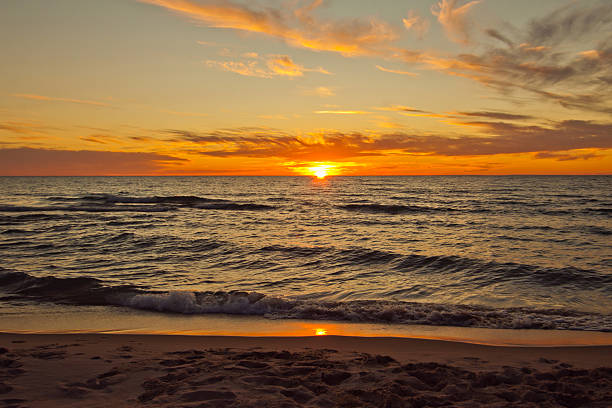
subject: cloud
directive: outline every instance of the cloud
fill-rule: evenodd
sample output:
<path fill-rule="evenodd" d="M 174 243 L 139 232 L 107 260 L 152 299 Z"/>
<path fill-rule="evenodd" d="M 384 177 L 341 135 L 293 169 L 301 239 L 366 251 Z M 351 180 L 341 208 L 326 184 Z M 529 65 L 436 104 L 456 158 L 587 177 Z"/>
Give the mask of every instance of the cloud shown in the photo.
<path fill-rule="evenodd" d="M 46 96 L 33 94 L 14 94 L 13 96 L 20 98 L 40 101 L 63 102 L 76 104 L 89 105 L 101 107 L 112 107 L 112 105 L 103 102 L 88 100 L 73 99 L 69 98 L 53 97 Z"/>
<path fill-rule="evenodd" d="M 310 89 L 305 89 L 303 90 L 303 94 L 308 95 L 313 95 L 321 97 L 327 97 L 336 96 L 335 91 L 331 88 L 324 86 L 320 86 Z"/>
<path fill-rule="evenodd" d="M 376 107 L 375 109 L 379 110 L 390 111 L 402 112 L 419 113 L 430 113 L 430 112 L 410 107 L 406 106 L 398 105 L 391 105 L 393 106 L 385 107 Z"/>
<path fill-rule="evenodd" d="M 573 2 L 540 18 L 531 20 L 525 29 L 506 33 L 492 29 L 485 30 L 486 35 L 502 42 L 499 46 L 485 46 L 482 52 L 446 56 L 429 52 L 402 51 L 401 59 L 410 64 L 421 64 L 426 67 L 478 82 L 507 96 L 516 92 L 529 94 L 539 99 L 560 105 L 566 108 L 593 112 L 612 113 L 612 103 L 610 89 L 612 82 L 612 33 L 612 3 L 595 0 L 591 2 Z M 455 2 L 447 0 L 438 3 L 444 9 L 454 6 Z M 582 52 L 577 52 L 576 47 L 584 48 Z M 476 4 L 472 2 L 463 6 Z"/>
<path fill-rule="evenodd" d="M 283 115 L 278 114 L 274 114 L 272 115 L 258 115 L 257 117 L 262 119 L 277 120 L 288 120 L 289 118 Z"/>
<path fill-rule="evenodd" d="M 418 74 L 416 73 L 406 71 L 390 69 L 383 67 L 379 65 L 376 65 L 376 68 L 384 72 L 386 72 L 403 75 L 412 76 L 418 76 Z"/>
<path fill-rule="evenodd" d="M 437 16 L 438 22 L 442 25 L 450 39 L 455 42 L 463 44 L 467 44 L 470 42 L 469 27 L 467 20 L 467 14 L 471 8 L 480 3 L 480 0 L 471 1 L 461 6 L 457 7 L 457 0 L 440 0 L 436 5 L 432 6 L 431 11 L 434 16 Z"/>
<path fill-rule="evenodd" d="M 85 137 L 80 137 L 81 140 L 88 142 L 100 144 L 108 144 L 108 141 L 104 140 L 104 138 L 97 138 L 93 136 L 87 136 Z"/>
<path fill-rule="evenodd" d="M 509 39 L 498 31 L 494 29 L 486 29 L 485 32 L 487 35 L 502 42 L 508 46 L 513 48 L 514 44 L 510 39 Z"/>
<path fill-rule="evenodd" d="M 520 120 L 533 119 L 533 117 L 528 115 L 515 114 L 504 112 L 482 111 L 476 111 L 474 112 L 453 112 L 453 114 L 457 115 L 473 117 L 480 117 L 492 119 L 509 120 Z"/>
<path fill-rule="evenodd" d="M 199 154 L 216 157 L 275 157 L 294 160 L 335 160 L 366 156 L 411 155 L 472 156 L 544 152 L 564 152 L 579 149 L 612 149 L 612 123 L 601 123 L 577 120 L 554 122 L 549 126 L 521 125 L 505 122 L 472 121 L 459 123 L 473 130 L 472 135 L 464 131 L 461 136 L 453 135 L 397 132 L 393 133 L 374 134 L 331 132 L 300 135 L 293 135 L 275 130 L 262 128 L 243 128 L 201 133 L 179 130 L 167 130 L 175 142 L 190 142 L 199 146 Z"/>
<path fill-rule="evenodd" d="M 213 42 L 203 41 L 197 41 L 196 43 L 200 45 L 206 46 L 210 46 L 215 47 L 219 45 Z"/>
<path fill-rule="evenodd" d="M 604 156 L 595 152 L 588 152 L 584 153 L 578 152 L 573 153 L 571 152 L 540 152 L 535 155 L 535 158 L 540 159 L 553 159 L 559 161 L 587 160 L 600 158 Z"/>
<path fill-rule="evenodd" d="M 330 73 L 322 68 L 313 68 L 315 69 L 306 68 L 300 65 L 295 63 L 291 58 L 285 55 L 273 55 L 268 59 L 267 64 L 270 71 L 273 75 L 290 76 L 290 77 L 297 76 L 303 76 L 304 71 L 311 71 L 329 75 Z"/>
<path fill-rule="evenodd" d="M 214 67 L 221 70 L 235 73 L 240 75 L 247 76 L 263 78 L 271 78 L 272 74 L 267 71 L 266 69 L 262 69 L 257 61 L 240 62 L 230 61 L 220 61 L 208 60 L 205 64 L 209 67 Z"/>
<path fill-rule="evenodd" d="M 318 110 L 320 111 L 316 111 L 313 113 L 320 114 L 324 114 L 343 115 L 359 115 L 368 114 L 371 112 L 356 110 Z"/>
<path fill-rule="evenodd" d="M 312 14 L 321 4 L 321 0 L 316 0 L 303 7 L 293 11 L 272 8 L 256 9 L 230 1 L 162 0 L 138 0 L 142 2 L 159 6 L 188 17 L 197 22 L 202 22 L 209 26 L 263 34 L 280 39 L 292 45 L 315 50 L 335 52 L 348 56 L 363 55 L 379 55 L 384 47 L 391 41 L 395 40 L 397 36 L 393 29 L 386 23 L 373 18 L 366 21 L 357 19 L 345 20 L 320 20 Z"/>
<path fill-rule="evenodd" d="M 28 148 L 11 148 L 9 149 L 0 149 L 0 175 L 10 176 L 17 175 L 27 175 L 31 176 L 50 175 L 58 176 L 71 175 L 144 175 L 159 172 L 168 164 L 179 164 L 187 160 L 155 153 L 128 152 L 56 150 Z"/>
<path fill-rule="evenodd" d="M 192 112 L 188 112 L 176 111 L 163 109 L 159 111 L 165 113 L 172 115 L 187 117 L 206 117 L 210 115 L 205 113 Z"/>
<path fill-rule="evenodd" d="M 57 128 L 52 127 L 36 122 L 8 121 L 4 122 L 0 122 L 0 132 L 4 131 L 18 135 L 22 139 L 36 139 L 49 137 L 49 132 L 60 130 Z"/>
<path fill-rule="evenodd" d="M 418 16 L 412 9 L 408 13 L 407 17 L 402 19 L 404 25 L 407 30 L 411 30 L 415 32 L 418 37 L 422 39 L 429 29 L 430 25 L 430 21 Z"/>
<path fill-rule="evenodd" d="M 606 0 L 596 0 L 588 2 L 573 2 L 561 7 L 549 14 L 544 18 L 534 20 L 529 23 L 527 35 L 527 42 L 532 44 L 556 46 L 558 44 L 570 40 L 578 44 L 584 36 L 589 36 L 594 32 L 609 38 L 610 16 L 612 12 L 612 3 Z M 607 31 L 608 35 L 604 35 Z"/>
<path fill-rule="evenodd" d="M 252 56 L 246 57 L 250 59 L 246 61 L 218 61 L 210 60 L 206 61 L 207 66 L 230 72 L 236 73 L 240 75 L 264 78 L 271 78 L 280 76 L 289 77 L 299 77 L 303 76 L 305 72 L 315 72 L 323 74 L 330 75 L 331 73 L 321 67 L 315 68 L 308 68 L 296 63 L 288 55 L 268 55 L 264 66 L 261 65 L 259 60 L 255 60 Z"/>
<path fill-rule="evenodd" d="M 100 133 L 95 133 L 88 136 L 84 136 L 80 137 L 81 140 L 92 143 L 101 144 L 118 143 L 121 141 L 115 137 Z"/>

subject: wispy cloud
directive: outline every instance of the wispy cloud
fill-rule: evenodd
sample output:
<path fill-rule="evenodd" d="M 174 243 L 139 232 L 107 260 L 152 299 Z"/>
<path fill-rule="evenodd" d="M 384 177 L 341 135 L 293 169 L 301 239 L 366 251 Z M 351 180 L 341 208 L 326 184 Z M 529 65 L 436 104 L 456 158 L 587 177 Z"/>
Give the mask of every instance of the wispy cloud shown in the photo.
<path fill-rule="evenodd" d="M 260 63 L 261 58 L 253 52 L 246 56 L 246 61 L 218 61 L 210 60 L 206 61 L 207 66 L 242 75 L 262 78 L 285 77 L 299 77 L 303 76 L 305 72 L 314 72 L 328 75 L 332 74 L 321 67 L 313 68 L 307 68 L 295 62 L 287 55 L 268 55 L 265 59 L 264 64 Z"/>
<path fill-rule="evenodd" d="M 314 113 L 319 114 L 323 114 L 342 115 L 361 115 L 368 114 L 371 112 L 356 110 L 318 110 L 320 111 L 315 111 Z"/>
<path fill-rule="evenodd" d="M 311 95 L 318 96 L 323 98 L 335 96 L 336 95 L 335 90 L 329 87 L 325 86 L 317 86 L 319 87 L 310 88 L 306 88 L 301 91 L 305 95 Z"/>
<path fill-rule="evenodd" d="M 584 160 L 597 159 L 603 157 L 603 155 L 598 153 L 595 151 L 588 151 L 586 152 L 579 150 L 572 152 L 540 152 L 535 155 L 535 158 L 540 159 L 553 159 L 557 161 L 563 161 Z"/>
<path fill-rule="evenodd" d="M 258 115 L 257 117 L 262 119 L 277 120 L 287 120 L 289 119 L 287 116 L 279 114 L 274 114 L 272 115 Z"/>
<path fill-rule="evenodd" d="M 494 111 L 472 111 L 470 112 L 452 112 L 451 115 L 458 115 L 472 117 L 479 117 L 492 119 L 505 120 L 523 120 L 532 119 L 535 117 L 528 115 L 515 114 L 511 113 Z"/>
<path fill-rule="evenodd" d="M 265 69 L 261 68 L 257 61 L 249 61 L 245 62 L 237 61 L 220 61 L 208 60 L 205 64 L 209 67 L 213 67 L 221 70 L 235 73 L 240 75 L 247 76 L 263 78 L 271 78 L 272 74 Z"/>
<path fill-rule="evenodd" d="M 485 34 L 498 40 L 499 46 L 485 46 L 483 52 L 446 56 L 429 52 L 418 52 L 404 49 L 400 58 L 410 64 L 418 64 L 453 75 L 471 79 L 508 96 L 514 92 L 525 93 L 542 100 L 558 104 L 566 108 L 605 113 L 612 113 L 612 102 L 610 98 L 610 86 L 612 82 L 612 36 L 600 34 L 612 31 L 612 4 L 607 1 L 595 0 L 591 2 L 572 2 L 540 18 L 531 20 L 523 30 L 510 30 L 509 34 L 496 29 L 485 30 Z M 457 1 L 443 0 L 438 4 L 438 16 L 452 19 Z M 459 8 L 465 12 L 477 2 L 472 1 Z M 584 47 L 584 51 L 576 53 L 576 47 Z"/>
<path fill-rule="evenodd" d="M 18 135 L 22 139 L 27 139 L 48 138 L 50 132 L 59 130 L 60 129 L 36 122 L 16 121 L 7 121 L 5 122 L 0 122 L 0 132 L 4 131 Z"/>
<path fill-rule="evenodd" d="M 467 15 L 470 9 L 481 2 L 478 0 L 471 1 L 460 6 L 457 6 L 457 0 L 440 0 L 436 5 L 432 6 L 431 11 L 433 15 L 437 17 L 439 23 L 442 25 L 450 39 L 456 42 L 464 44 L 468 44 L 470 41 L 469 25 L 467 19 Z"/>
<path fill-rule="evenodd" d="M 171 115 L 187 117 L 206 117 L 210 115 L 206 113 L 192 112 L 186 112 L 170 110 L 162 109 L 161 112 L 166 113 Z"/>
<path fill-rule="evenodd" d="M 430 21 L 419 16 L 412 10 L 410 10 L 405 18 L 401 19 L 406 29 L 410 31 L 414 31 L 418 37 L 422 39 L 429 29 L 430 25 Z"/>
<path fill-rule="evenodd" d="M 219 45 L 218 44 L 213 42 L 205 41 L 200 41 L 200 40 L 196 42 L 197 44 L 205 46 L 210 46 L 214 47 Z"/>
<path fill-rule="evenodd" d="M 33 100 L 40 101 L 61 102 L 77 104 L 97 106 L 100 107 L 112 107 L 112 105 L 104 102 L 97 101 L 76 99 L 68 98 L 56 97 L 52 97 L 34 94 L 14 94 L 13 96 L 20 98 Z"/>
<path fill-rule="evenodd" d="M 406 71 L 391 69 L 383 67 L 379 65 L 375 65 L 377 66 L 375 67 L 381 71 L 386 72 L 403 75 L 412 76 L 418 76 L 418 74 L 416 73 Z"/>
<path fill-rule="evenodd" d="M 316 72 L 327 75 L 331 75 L 330 72 L 320 67 L 314 68 L 307 68 L 294 62 L 291 58 L 285 55 L 273 55 L 268 58 L 267 65 L 270 71 L 273 75 L 290 76 L 303 76 L 304 72 Z"/>
<path fill-rule="evenodd" d="M 256 9 L 229 1 L 161 0 L 138 0 L 144 3 L 156 5 L 186 16 L 195 21 L 204 23 L 210 26 L 263 34 L 281 39 L 292 45 L 317 50 L 335 52 L 348 56 L 359 55 L 373 55 L 380 54 L 381 48 L 398 37 L 393 29 L 385 22 L 372 18 L 366 21 L 354 19 L 348 20 L 321 20 L 313 14 L 321 4 L 321 0 L 316 0 L 297 10 L 275 9 L 271 7 Z"/>
<path fill-rule="evenodd" d="M 390 111 L 402 112 L 419 113 L 430 113 L 430 112 L 418 109 L 411 107 L 400 105 L 391 105 L 393 106 L 381 107 L 376 107 L 375 110 Z"/>

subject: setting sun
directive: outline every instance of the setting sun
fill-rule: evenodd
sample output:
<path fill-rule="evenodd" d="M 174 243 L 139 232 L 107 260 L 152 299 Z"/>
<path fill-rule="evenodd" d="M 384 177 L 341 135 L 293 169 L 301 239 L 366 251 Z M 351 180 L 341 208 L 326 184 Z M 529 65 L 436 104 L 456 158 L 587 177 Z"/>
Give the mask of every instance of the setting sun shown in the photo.
<path fill-rule="evenodd" d="M 319 165 L 312 167 L 308 168 L 309 174 L 313 175 L 319 179 L 323 179 L 327 176 L 331 174 L 330 170 L 336 167 L 332 165 Z"/>
<path fill-rule="evenodd" d="M 321 168 L 314 170 L 314 174 L 317 178 L 321 179 L 325 178 L 326 175 L 327 177 L 327 173 L 326 169 L 322 168 Z"/>

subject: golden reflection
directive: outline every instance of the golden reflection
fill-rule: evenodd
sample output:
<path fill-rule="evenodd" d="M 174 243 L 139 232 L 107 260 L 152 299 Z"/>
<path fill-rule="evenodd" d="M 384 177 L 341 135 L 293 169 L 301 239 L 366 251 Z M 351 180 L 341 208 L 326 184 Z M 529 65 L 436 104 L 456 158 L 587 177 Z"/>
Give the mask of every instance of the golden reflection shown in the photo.
<path fill-rule="evenodd" d="M 316 328 L 315 331 L 315 335 L 319 336 L 323 336 L 328 334 L 327 330 L 323 328 Z"/>

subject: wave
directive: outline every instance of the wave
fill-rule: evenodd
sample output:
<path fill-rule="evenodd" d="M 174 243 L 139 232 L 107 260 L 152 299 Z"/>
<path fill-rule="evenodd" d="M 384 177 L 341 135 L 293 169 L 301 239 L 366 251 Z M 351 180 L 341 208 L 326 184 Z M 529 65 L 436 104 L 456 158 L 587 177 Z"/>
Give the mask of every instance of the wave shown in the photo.
<path fill-rule="evenodd" d="M 86 205 L 70 206 L 40 206 L 36 207 L 30 206 L 24 206 L 2 205 L 0 208 L 0 212 L 48 212 L 53 211 L 76 212 L 165 212 L 174 210 L 176 208 L 161 206 L 146 206 L 124 205 L 103 206 L 99 205 L 91 206 Z"/>
<path fill-rule="evenodd" d="M 459 273 L 464 277 L 471 279 L 480 279 L 482 284 L 500 283 L 506 281 L 529 282 L 548 287 L 569 285 L 577 289 L 601 289 L 612 292 L 612 274 L 602 273 L 596 270 L 584 269 L 573 267 L 551 268 L 521 263 L 487 261 L 459 256 L 404 254 L 361 247 L 342 249 L 329 246 L 304 247 L 296 246 L 268 245 L 257 250 L 263 252 L 278 252 L 289 258 L 307 258 L 312 261 L 317 260 L 328 263 L 334 266 L 378 266 L 384 264 L 388 270 L 402 272 L 435 273 L 453 275 L 455 280 L 462 278 L 454 274 Z"/>
<path fill-rule="evenodd" d="M 52 211 L 75 212 L 165 212 L 172 211 L 182 208 L 189 208 L 207 210 L 257 211 L 270 210 L 277 207 L 265 204 L 236 202 L 222 199 L 200 197 L 196 196 L 163 196 L 141 197 L 122 196 L 109 194 L 92 194 L 78 197 L 47 197 L 48 201 L 66 203 L 75 202 L 71 205 L 33 206 L 0 205 L 0 212 L 48 212 Z"/>
<path fill-rule="evenodd" d="M 180 196 L 182 195 L 164 196 L 138 197 L 108 194 L 104 194 L 91 194 L 78 197 L 48 197 L 47 199 L 51 201 L 83 201 L 119 204 L 171 204 L 188 205 L 209 202 L 222 202 L 226 200 L 193 196 Z"/>
<path fill-rule="evenodd" d="M 564 309 L 507 308 L 492 308 L 478 306 L 371 300 L 343 301 L 325 301 L 297 299 L 266 295 L 258 292 L 236 291 L 205 291 L 201 292 L 183 291 L 153 291 L 129 285 L 113 286 L 105 285 L 99 279 L 84 277 L 35 277 L 26 273 L 1 270 L 0 275 L 0 289 L 7 294 L 2 300 L 33 300 L 80 305 L 98 305 L 119 306 L 165 313 L 188 314 L 227 314 L 256 315 L 276 319 L 297 319 L 429 325 L 513 329 L 552 329 L 612 331 L 612 315 L 581 312 Z"/>
<path fill-rule="evenodd" d="M 346 204 L 337 206 L 337 207 L 348 211 L 372 213 L 398 214 L 413 213 L 449 212 L 459 211 L 457 209 L 449 208 L 442 208 L 428 207 L 409 205 L 400 205 L 378 204 Z"/>
<path fill-rule="evenodd" d="M 456 212 L 483 213 L 490 212 L 490 209 L 475 206 L 471 208 L 437 207 L 410 205 L 404 205 L 371 203 L 369 204 L 349 204 L 339 205 L 336 207 L 347 211 L 368 213 L 379 214 L 379 213 L 392 215 L 418 213 L 458 213 Z"/>
<path fill-rule="evenodd" d="M 511 210 L 507 209 L 500 209 L 496 210 L 485 207 L 487 203 L 481 203 L 469 206 L 447 207 L 439 207 L 408 205 L 369 203 L 347 203 L 349 204 L 337 205 L 336 207 L 347 211 L 374 214 L 387 214 L 391 215 L 423 213 L 427 214 L 436 213 L 474 213 L 507 212 Z M 554 208 L 538 208 L 536 212 L 540 214 L 552 216 L 564 216 L 580 214 L 587 214 L 608 216 L 612 215 L 612 208 L 586 208 L 579 207 L 575 208 L 556 209 Z M 521 202 L 501 202 L 495 202 L 495 205 L 506 205 L 523 210 L 527 208 L 548 206 L 548 204 L 528 204 Z"/>

